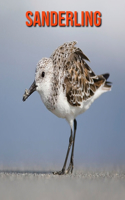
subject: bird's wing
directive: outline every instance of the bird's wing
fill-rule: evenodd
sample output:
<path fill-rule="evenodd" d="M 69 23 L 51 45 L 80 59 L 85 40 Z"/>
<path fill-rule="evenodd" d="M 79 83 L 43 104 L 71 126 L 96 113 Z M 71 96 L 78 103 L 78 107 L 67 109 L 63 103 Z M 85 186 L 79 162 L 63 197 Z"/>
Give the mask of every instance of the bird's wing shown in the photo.
<path fill-rule="evenodd" d="M 63 72 L 64 79 L 63 88 L 65 90 L 67 99 L 69 103 L 73 106 L 80 106 L 82 101 L 86 101 L 89 98 L 94 95 L 95 91 L 103 84 L 104 84 L 106 80 L 104 76 L 103 75 L 97 76 L 87 64 L 85 60 L 89 61 L 89 60 L 86 55 L 82 52 L 82 50 L 76 47 L 75 46 L 77 42 L 73 41 L 73 42 L 64 43 L 64 44 L 57 48 L 51 56 L 50 58 L 52 59 L 54 68 L 54 81 L 55 87 L 56 89 L 59 82 L 59 70 L 63 69 L 64 74 Z"/>
<path fill-rule="evenodd" d="M 86 101 L 89 98 L 93 96 L 95 92 L 101 85 L 105 83 L 106 79 L 101 75 L 99 76 L 95 75 L 95 74 L 85 61 L 85 59 L 88 60 L 88 59 L 83 53 L 80 49 L 76 48 L 74 52 L 68 57 L 66 62 L 64 66 L 64 77 L 65 75 L 63 87 L 66 92 L 66 96 L 69 103 L 73 106 L 80 106 L 82 101 Z"/>
<path fill-rule="evenodd" d="M 80 51 L 82 50 L 74 46 L 78 43 L 75 41 L 71 42 L 69 42 L 65 43 L 57 48 L 50 57 L 52 59 L 54 67 L 55 68 L 63 67 L 66 62 L 68 57 L 73 53 L 76 51 L 79 51 L 79 55 L 81 52 L 83 59 L 90 61 L 89 60 L 85 54 L 82 53 L 84 52 Z"/>

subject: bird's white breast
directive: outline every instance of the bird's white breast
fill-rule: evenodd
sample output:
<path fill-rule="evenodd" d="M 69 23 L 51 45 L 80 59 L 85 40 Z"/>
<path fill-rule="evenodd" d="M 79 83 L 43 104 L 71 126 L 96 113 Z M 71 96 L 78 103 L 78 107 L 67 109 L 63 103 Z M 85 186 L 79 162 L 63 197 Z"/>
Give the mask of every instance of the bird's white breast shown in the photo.
<path fill-rule="evenodd" d="M 79 106 L 74 106 L 70 105 L 64 92 L 63 93 L 63 89 L 61 86 L 57 101 L 55 108 L 52 112 L 57 116 L 61 118 L 66 118 L 68 122 L 69 121 L 72 119 L 74 119 L 78 116 L 77 115 L 81 114 L 87 110 L 88 108 L 89 110 L 89 108 L 96 98 L 98 98 L 104 91 L 100 88 L 95 92 L 94 96 L 93 96 L 85 101 L 81 102 L 81 105 Z"/>

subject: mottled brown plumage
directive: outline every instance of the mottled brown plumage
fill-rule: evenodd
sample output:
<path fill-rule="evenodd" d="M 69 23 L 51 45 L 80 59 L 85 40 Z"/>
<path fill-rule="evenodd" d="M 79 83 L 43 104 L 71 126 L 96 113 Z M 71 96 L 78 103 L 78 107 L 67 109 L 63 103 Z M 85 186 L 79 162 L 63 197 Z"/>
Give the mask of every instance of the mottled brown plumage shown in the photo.
<path fill-rule="evenodd" d="M 61 46 L 57 48 L 50 58 L 53 60 L 54 70 L 54 75 L 53 80 L 55 87 L 55 93 L 58 94 L 58 92 L 57 85 L 58 85 L 62 84 L 61 79 L 63 76 L 63 89 L 65 90 L 67 99 L 71 106 L 80 106 L 81 101 L 84 101 L 93 96 L 97 89 L 106 82 L 106 79 L 101 75 L 97 76 L 88 65 L 85 61 L 85 60 L 89 61 L 89 60 L 86 55 L 82 52 L 82 50 L 76 47 L 75 46 L 76 42 L 72 41 L 74 42 L 69 43 L 65 43 Z M 112 87 L 109 84 L 108 87 Z M 61 71 L 59 74 L 59 70 Z"/>

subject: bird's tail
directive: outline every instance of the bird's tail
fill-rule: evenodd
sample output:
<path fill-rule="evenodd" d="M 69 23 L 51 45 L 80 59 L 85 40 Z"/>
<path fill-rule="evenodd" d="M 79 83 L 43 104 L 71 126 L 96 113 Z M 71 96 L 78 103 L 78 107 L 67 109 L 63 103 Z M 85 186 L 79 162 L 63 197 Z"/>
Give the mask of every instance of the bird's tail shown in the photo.
<path fill-rule="evenodd" d="M 102 89 L 108 91 L 112 90 L 111 89 L 111 86 L 112 82 L 107 81 L 108 77 L 109 79 L 110 74 L 108 73 L 104 74 L 101 75 L 106 79 L 105 83 Z"/>

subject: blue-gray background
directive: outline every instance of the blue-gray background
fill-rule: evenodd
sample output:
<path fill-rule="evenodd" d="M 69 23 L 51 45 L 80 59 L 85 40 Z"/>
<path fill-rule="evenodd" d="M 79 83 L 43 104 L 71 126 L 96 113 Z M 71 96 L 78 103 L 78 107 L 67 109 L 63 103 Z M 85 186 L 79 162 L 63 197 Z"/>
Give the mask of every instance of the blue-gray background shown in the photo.
<path fill-rule="evenodd" d="M 34 93 L 26 102 L 22 102 L 22 98 L 25 88 L 29 88 L 34 79 L 35 68 L 38 61 L 43 57 L 49 57 L 56 48 L 65 42 L 74 40 L 78 41 L 78 45 L 88 57 L 91 61 L 88 65 L 98 74 L 108 72 L 111 74 L 110 79 L 113 83 L 112 91 L 104 94 L 98 99 L 94 103 L 87 112 L 77 117 L 78 122 L 78 126 L 75 147 L 75 166 L 109 165 L 113 165 L 117 166 L 125 164 L 125 85 L 125 64 L 124 60 L 125 56 L 125 16 L 124 12 L 125 4 L 123 0 L 116 1 L 110 0 L 101 1 L 97 0 L 77 1 L 72 0 L 66 1 L 48 0 L 44 1 L 36 0 L 19 1 L 13 0 L 0 1 L 0 169 L 7 168 L 26 168 L 31 169 L 51 167 L 57 165 L 61 166 L 64 160 L 68 144 L 68 140 L 70 133 L 70 127 L 66 121 L 55 116 L 47 110 L 41 101 L 38 93 Z M 58 11 L 62 10 L 67 11 L 78 11 L 79 15 L 81 11 L 94 11 L 99 10 L 102 14 L 102 26 L 98 28 L 96 27 L 67 27 L 63 28 L 57 27 L 53 28 L 49 27 L 33 27 L 29 28 L 25 24 L 26 19 L 25 14 L 27 10 L 36 11 Z"/>

